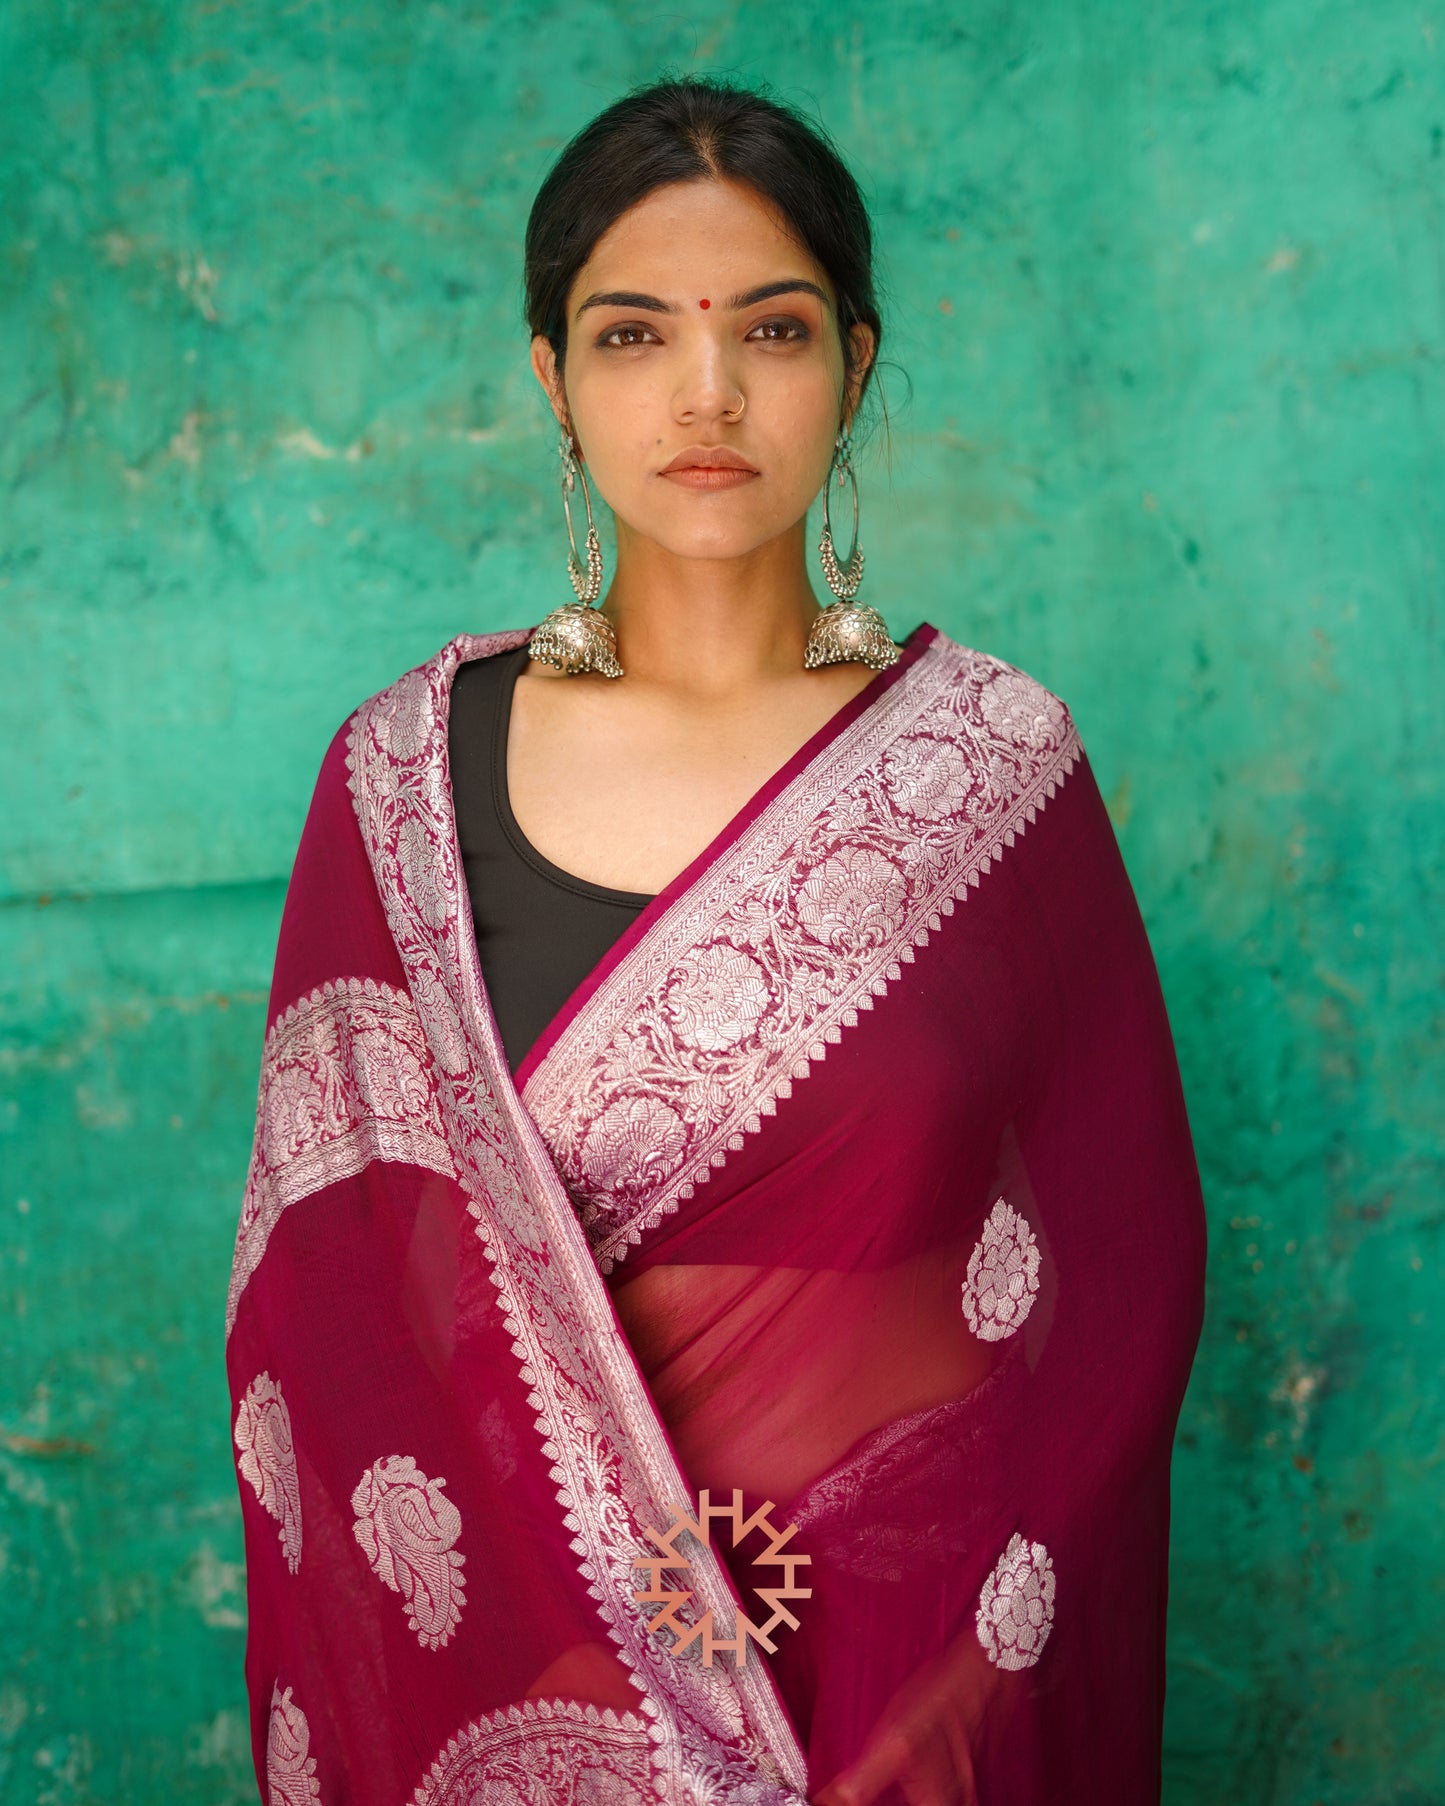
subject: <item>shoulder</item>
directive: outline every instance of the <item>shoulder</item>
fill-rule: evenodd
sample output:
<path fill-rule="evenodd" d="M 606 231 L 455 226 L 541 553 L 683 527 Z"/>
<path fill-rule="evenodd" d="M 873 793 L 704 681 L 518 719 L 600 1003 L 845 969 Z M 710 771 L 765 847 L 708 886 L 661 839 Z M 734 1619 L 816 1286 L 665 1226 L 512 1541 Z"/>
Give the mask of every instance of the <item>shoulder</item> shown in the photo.
<path fill-rule="evenodd" d="M 929 647 L 939 687 L 938 706 L 964 730 L 1015 747 L 1046 751 L 1077 743 L 1078 736 L 1071 712 L 1062 698 L 1027 670 L 991 653 L 961 643 L 938 631 Z"/>
<path fill-rule="evenodd" d="M 445 643 L 427 659 L 405 671 L 356 706 L 337 729 L 335 740 L 344 739 L 359 720 L 395 719 L 398 715 L 413 719 L 437 714 L 460 668 L 476 661 L 493 659 L 524 644 L 532 636 L 532 626 L 499 630 L 484 634 L 461 633 Z"/>
<path fill-rule="evenodd" d="M 404 763 L 432 752 L 447 715 L 446 703 L 458 668 L 474 660 L 489 659 L 523 645 L 534 630 L 530 626 L 479 634 L 458 634 L 422 662 L 406 670 L 355 706 L 332 732 L 316 780 L 318 790 L 349 787 L 358 755 L 367 744 Z"/>
<path fill-rule="evenodd" d="M 406 671 L 359 706 L 366 709 L 399 691 L 446 690 L 460 667 L 479 661 L 491 660 L 524 644 L 535 629 L 528 627 L 502 629 L 482 634 L 462 633 L 447 641 L 427 659 Z"/>

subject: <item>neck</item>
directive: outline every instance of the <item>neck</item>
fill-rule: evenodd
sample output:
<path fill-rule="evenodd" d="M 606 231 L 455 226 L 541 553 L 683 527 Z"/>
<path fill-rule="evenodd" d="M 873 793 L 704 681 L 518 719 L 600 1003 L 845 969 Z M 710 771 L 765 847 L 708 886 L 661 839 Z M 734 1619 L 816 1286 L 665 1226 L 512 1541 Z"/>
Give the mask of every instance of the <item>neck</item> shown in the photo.
<path fill-rule="evenodd" d="M 745 555 L 725 559 L 683 558 L 634 533 L 619 520 L 617 567 L 602 606 L 617 631 L 619 657 L 630 679 L 712 697 L 780 677 L 793 677 L 800 670 L 809 628 L 820 607 L 807 578 L 803 519 L 796 526 Z"/>

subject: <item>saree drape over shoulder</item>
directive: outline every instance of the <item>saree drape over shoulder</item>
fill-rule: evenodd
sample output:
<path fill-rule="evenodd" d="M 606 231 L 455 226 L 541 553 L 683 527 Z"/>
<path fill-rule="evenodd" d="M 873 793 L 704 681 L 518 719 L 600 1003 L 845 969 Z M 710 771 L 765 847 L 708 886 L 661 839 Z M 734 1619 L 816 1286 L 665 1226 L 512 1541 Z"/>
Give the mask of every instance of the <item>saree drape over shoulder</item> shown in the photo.
<path fill-rule="evenodd" d="M 457 638 L 351 714 L 324 758 L 285 902 L 227 1318 L 228 1362 L 248 1561 L 248 1681 L 258 1774 L 270 1806 L 798 1805 L 890 1733 L 974 1774 L 984 1806 L 1158 1798 L 1171 1445 L 1202 1313 L 1203 1222 L 1197 1170 L 1157 971 L 1111 826 L 1068 709 L 1025 673 L 923 626 L 636 919 L 510 1075 L 485 991 L 456 837 L 446 746 L 450 685 L 459 664 L 522 643 L 527 630 Z"/>

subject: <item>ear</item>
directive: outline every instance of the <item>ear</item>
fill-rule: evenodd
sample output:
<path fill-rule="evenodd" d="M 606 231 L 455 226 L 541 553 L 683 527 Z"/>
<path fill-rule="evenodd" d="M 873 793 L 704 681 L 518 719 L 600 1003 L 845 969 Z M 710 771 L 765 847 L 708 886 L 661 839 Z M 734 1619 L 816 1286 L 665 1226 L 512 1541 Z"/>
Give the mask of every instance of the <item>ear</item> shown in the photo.
<path fill-rule="evenodd" d="M 533 372 L 546 393 L 549 404 L 560 426 L 570 433 L 570 423 L 568 419 L 563 388 L 554 347 L 546 335 L 538 334 L 532 337 L 530 359 Z"/>
<path fill-rule="evenodd" d="M 872 328 L 863 322 L 855 322 L 849 332 L 856 362 L 854 371 L 845 387 L 844 402 L 844 419 L 850 427 L 860 399 L 865 380 L 876 356 L 877 342 Z"/>

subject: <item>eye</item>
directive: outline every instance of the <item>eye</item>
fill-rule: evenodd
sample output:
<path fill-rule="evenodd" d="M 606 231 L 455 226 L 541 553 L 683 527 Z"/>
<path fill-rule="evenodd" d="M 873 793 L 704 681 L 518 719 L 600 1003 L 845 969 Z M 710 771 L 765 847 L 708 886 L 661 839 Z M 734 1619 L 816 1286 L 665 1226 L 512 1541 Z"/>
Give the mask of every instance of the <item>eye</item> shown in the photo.
<path fill-rule="evenodd" d="M 640 324 L 623 324 L 615 327 L 602 334 L 597 341 L 599 347 L 626 349 L 642 342 L 641 338 L 631 338 L 621 341 L 618 335 L 640 335 L 649 333 L 650 329 Z"/>
<path fill-rule="evenodd" d="M 794 317 L 783 317 L 761 321 L 747 336 L 752 337 L 754 333 L 764 333 L 766 342 L 778 343 L 799 342 L 811 338 L 811 333 L 803 322 Z M 775 334 L 772 329 L 780 329 Z"/>

